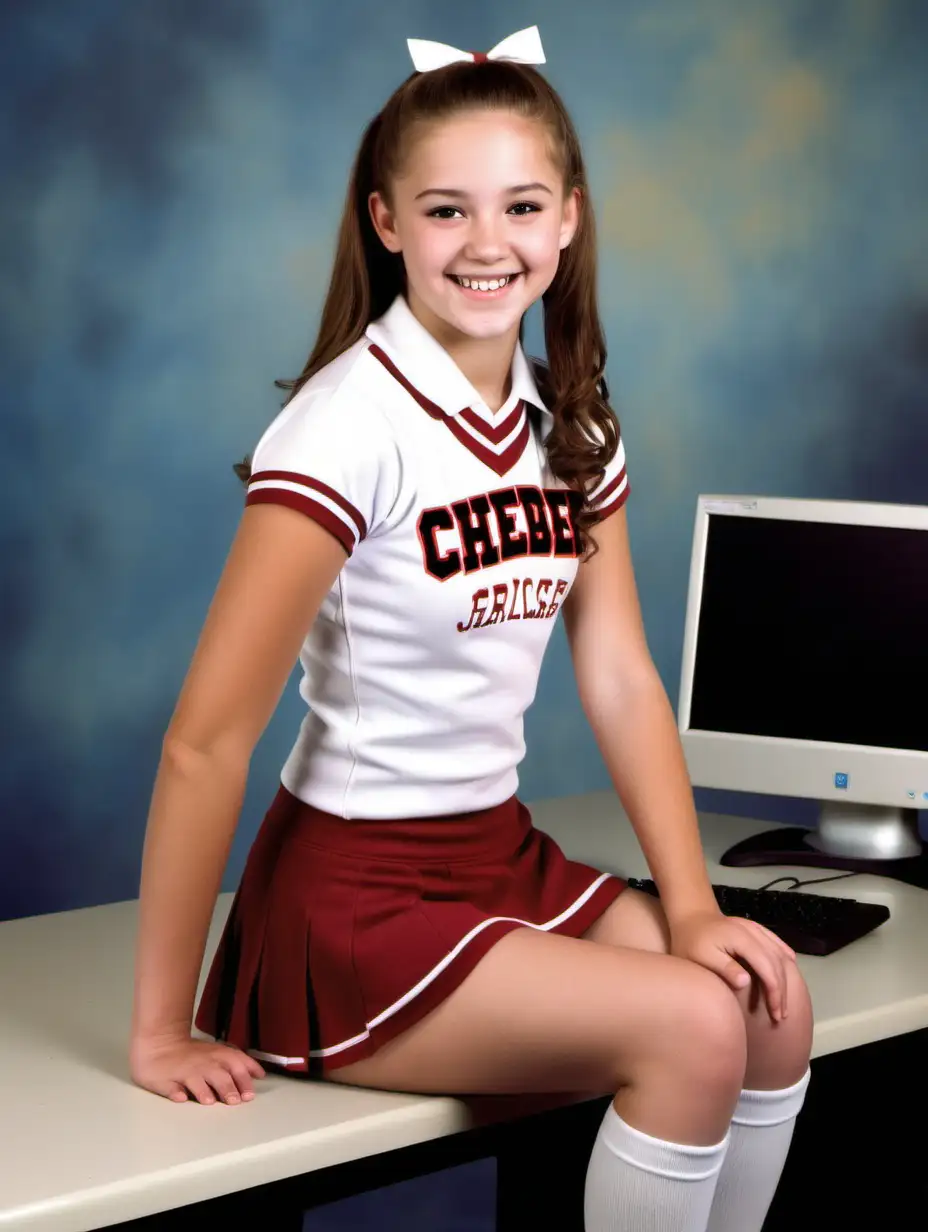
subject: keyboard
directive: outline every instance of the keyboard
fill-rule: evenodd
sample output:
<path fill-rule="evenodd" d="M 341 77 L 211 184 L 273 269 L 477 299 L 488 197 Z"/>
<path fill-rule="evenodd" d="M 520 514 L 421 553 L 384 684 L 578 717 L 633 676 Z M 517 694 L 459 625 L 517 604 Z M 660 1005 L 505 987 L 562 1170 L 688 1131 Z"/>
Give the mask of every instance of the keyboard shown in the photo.
<path fill-rule="evenodd" d="M 889 918 L 890 912 L 886 905 L 869 903 L 853 899 L 827 896 L 793 890 L 779 891 L 714 884 L 713 889 L 720 908 L 724 914 L 753 920 L 767 927 L 798 953 L 823 956 L 838 950 L 874 930 Z M 654 880 L 629 878 L 628 886 L 659 898 Z"/>

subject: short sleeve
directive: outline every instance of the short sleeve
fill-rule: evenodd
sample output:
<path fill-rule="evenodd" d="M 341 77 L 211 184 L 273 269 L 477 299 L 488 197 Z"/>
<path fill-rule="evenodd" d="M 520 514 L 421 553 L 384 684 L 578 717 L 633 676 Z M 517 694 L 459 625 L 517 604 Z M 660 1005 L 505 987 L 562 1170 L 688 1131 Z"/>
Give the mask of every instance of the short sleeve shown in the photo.
<path fill-rule="evenodd" d="M 624 505 L 629 495 L 629 485 L 626 464 L 625 444 L 619 434 L 616 451 L 605 469 L 605 474 L 600 484 L 589 497 L 589 503 L 600 522 Z"/>
<path fill-rule="evenodd" d="M 302 390 L 268 428 L 255 450 L 245 505 L 274 503 L 288 506 L 306 515 L 328 530 L 351 555 L 361 541 L 376 531 L 395 502 L 399 471 L 393 439 L 383 414 L 365 398 L 353 397 L 342 389 Z"/>

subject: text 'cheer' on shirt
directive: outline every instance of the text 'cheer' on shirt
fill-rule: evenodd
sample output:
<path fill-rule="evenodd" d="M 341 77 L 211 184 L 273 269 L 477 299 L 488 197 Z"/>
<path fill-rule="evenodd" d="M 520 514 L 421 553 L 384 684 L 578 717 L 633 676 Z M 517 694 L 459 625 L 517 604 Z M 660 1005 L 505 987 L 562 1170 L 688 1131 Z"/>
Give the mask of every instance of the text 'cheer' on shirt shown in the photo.
<path fill-rule="evenodd" d="M 309 380 L 264 433 L 254 454 L 246 503 L 281 503 L 297 509 L 329 530 L 350 554 L 303 644 L 301 693 L 309 708 L 281 776 L 284 787 L 307 804 L 346 818 L 422 817 L 490 808 L 516 793 L 518 765 L 524 755 L 523 714 L 532 701 L 554 619 L 576 576 L 580 546 L 573 519 L 580 497 L 552 478 L 541 442 L 552 424 L 520 346 L 513 357 L 511 397 L 493 414 L 447 353 L 399 297 L 384 316 L 367 327 L 366 336 Z M 591 501 L 602 518 L 620 507 L 629 494 L 622 441 Z"/>

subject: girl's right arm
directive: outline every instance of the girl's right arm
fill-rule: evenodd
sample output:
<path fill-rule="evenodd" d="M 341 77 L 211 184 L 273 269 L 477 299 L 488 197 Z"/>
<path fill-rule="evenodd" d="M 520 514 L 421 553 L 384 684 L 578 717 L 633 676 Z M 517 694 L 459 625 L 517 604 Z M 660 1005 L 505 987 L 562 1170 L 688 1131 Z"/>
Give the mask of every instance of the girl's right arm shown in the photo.
<path fill-rule="evenodd" d="M 143 852 L 130 1057 L 131 1076 L 139 1085 L 171 1099 L 215 1102 L 215 1096 L 233 1103 L 253 1095 L 251 1077 L 264 1074 L 257 1062 L 233 1047 L 191 1038 L 193 1007 L 210 922 L 239 815 L 252 753 L 276 706 L 312 622 L 345 561 L 345 551 L 333 536 L 305 515 L 275 503 L 246 507 L 165 737 L 151 803 Z"/>

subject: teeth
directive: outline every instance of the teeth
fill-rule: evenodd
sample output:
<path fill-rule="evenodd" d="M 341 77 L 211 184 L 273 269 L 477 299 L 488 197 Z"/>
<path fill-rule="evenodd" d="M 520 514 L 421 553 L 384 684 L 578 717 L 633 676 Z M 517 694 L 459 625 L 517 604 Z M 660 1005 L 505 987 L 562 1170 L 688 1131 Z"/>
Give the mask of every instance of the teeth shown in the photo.
<path fill-rule="evenodd" d="M 506 286 L 513 276 L 507 276 L 500 278 L 485 280 L 475 280 L 464 277 L 455 276 L 456 280 L 464 287 L 470 289 L 477 289 L 481 291 L 494 291 Z"/>

